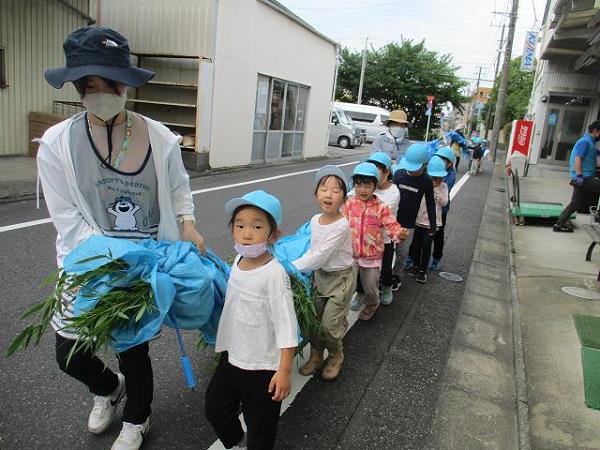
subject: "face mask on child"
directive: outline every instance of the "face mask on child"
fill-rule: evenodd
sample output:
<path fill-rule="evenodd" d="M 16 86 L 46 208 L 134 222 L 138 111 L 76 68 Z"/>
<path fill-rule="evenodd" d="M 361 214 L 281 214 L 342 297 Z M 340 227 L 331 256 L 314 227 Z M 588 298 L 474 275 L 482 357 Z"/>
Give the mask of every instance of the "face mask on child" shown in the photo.
<path fill-rule="evenodd" d="M 243 257 L 248 258 L 256 258 L 260 256 L 266 252 L 268 246 L 267 242 L 266 242 L 256 244 L 246 245 L 235 243 L 234 248 L 238 254 L 239 254 Z"/>
<path fill-rule="evenodd" d="M 405 134 L 405 129 L 404 127 L 396 126 L 391 126 L 390 128 L 390 132 L 394 137 L 399 138 L 403 138 Z"/>

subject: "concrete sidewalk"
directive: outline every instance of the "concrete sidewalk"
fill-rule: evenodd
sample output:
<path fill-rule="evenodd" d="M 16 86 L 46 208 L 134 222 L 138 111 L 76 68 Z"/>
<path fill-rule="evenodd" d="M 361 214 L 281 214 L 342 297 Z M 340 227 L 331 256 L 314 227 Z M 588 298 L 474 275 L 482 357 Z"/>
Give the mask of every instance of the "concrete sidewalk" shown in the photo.
<path fill-rule="evenodd" d="M 573 233 L 554 233 L 550 224 L 509 225 L 507 188 L 502 164 L 497 164 L 491 183 L 461 311 L 454 337 L 450 357 L 442 379 L 443 384 L 428 449 L 542 449 L 547 450 L 600 449 L 600 412 L 585 407 L 579 342 L 572 320 L 573 313 L 600 315 L 600 301 L 584 300 L 562 293 L 561 287 L 574 286 L 600 292 L 600 287 L 596 279 L 600 265 L 600 253 L 594 253 L 591 263 L 584 260 L 591 239 L 580 227 Z M 521 197 L 523 201 L 568 202 L 572 192 L 566 167 L 531 167 L 528 177 L 521 180 Z M 578 215 L 575 224 L 589 223 L 589 215 Z"/>

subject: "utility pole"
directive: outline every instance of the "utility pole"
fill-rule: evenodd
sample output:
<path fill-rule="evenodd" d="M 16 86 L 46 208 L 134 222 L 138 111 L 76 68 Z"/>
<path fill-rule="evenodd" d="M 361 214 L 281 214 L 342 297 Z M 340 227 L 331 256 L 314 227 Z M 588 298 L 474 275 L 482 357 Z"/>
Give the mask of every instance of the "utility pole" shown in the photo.
<path fill-rule="evenodd" d="M 357 104 L 361 104 L 362 102 L 362 95 L 364 79 L 365 72 L 367 59 L 368 47 L 368 36 L 365 41 L 365 47 L 363 53 L 361 72 L 359 86 L 357 102 Z"/>
<path fill-rule="evenodd" d="M 493 87 L 495 87 L 496 80 L 498 76 L 498 73 L 500 65 L 501 55 L 503 47 L 504 36 L 506 24 L 502 24 L 502 31 L 497 53 L 497 57 L 495 65 L 493 83 Z M 493 115 L 490 107 L 487 112 L 486 129 L 485 128 L 486 136 L 486 140 L 488 137 L 488 132 L 489 132 Z"/>
<path fill-rule="evenodd" d="M 493 131 L 492 135 L 491 150 L 494 162 L 496 159 L 499 135 L 504 113 L 507 94 L 507 86 L 509 75 L 513 42 L 518 10 L 518 0 L 512 0 L 512 10 L 510 16 L 509 26 L 505 50 L 499 90 L 496 106 Z"/>
<path fill-rule="evenodd" d="M 472 95 L 472 99 L 470 113 L 468 119 L 467 127 L 468 135 L 470 135 L 472 131 L 472 122 L 476 104 L 475 100 Z M 479 90 L 480 82 L 481 78 L 482 66 L 479 66 L 478 76 L 476 84 L 475 95 L 476 99 L 479 94 Z"/>

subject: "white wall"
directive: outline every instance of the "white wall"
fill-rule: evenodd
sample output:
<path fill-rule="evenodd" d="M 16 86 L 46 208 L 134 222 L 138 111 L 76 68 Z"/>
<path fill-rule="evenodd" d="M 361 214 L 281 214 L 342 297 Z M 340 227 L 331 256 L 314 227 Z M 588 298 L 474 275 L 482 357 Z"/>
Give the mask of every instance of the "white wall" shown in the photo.
<path fill-rule="evenodd" d="M 250 164 L 257 83 L 258 73 L 310 86 L 309 103 L 305 130 L 304 157 L 313 157 L 325 155 L 330 106 L 335 70 L 335 48 L 333 44 L 323 39 L 272 8 L 256 0 L 218 0 L 214 75 L 213 108 L 211 130 L 210 165 L 214 168 Z"/>
<path fill-rule="evenodd" d="M 542 97 L 553 94 L 578 95 L 591 98 L 592 100 L 587 112 L 586 124 L 591 123 L 597 117 L 599 104 L 599 88 L 600 76 L 593 74 L 582 74 L 572 70 L 572 62 L 556 62 L 543 60 L 538 62 L 534 86 L 533 87 L 528 111 L 535 123 L 535 129 L 531 147 L 530 162 L 534 164 L 539 162 L 539 155 L 541 150 L 543 135 L 547 118 L 547 112 L 550 105 L 542 101 Z"/>

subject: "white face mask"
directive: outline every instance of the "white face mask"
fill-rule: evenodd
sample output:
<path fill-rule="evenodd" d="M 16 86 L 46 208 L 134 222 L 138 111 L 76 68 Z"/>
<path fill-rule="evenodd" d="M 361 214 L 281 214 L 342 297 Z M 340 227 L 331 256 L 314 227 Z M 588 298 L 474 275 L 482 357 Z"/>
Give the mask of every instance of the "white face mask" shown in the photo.
<path fill-rule="evenodd" d="M 256 244 L 246 245 L 235 243 L 234 248 L 238 254 L 239 254 L 243 257 L 248 258 L 256 258 L 260 256 L 266 252 L 268 247 L 267 241 L 266 242 Z"/>
<path fill-rule="evenodd" d="M 405 129 L 404 127 L 396 126 L 391 126 L 390 128 L 390 132 L 394 137 L 399 138 L 403 138 L 405 134 Z"/>
<path fill-rule="evenodd" d="M 122 96 L 112 93 L 99 92 L 87 94 L 84 97 L 82 101 L 83 105 L 90 113 L 106 122 L 111 119 L 124 110 L 125 105 L 127 98 L 127 92 L 125 91 Z"/>

